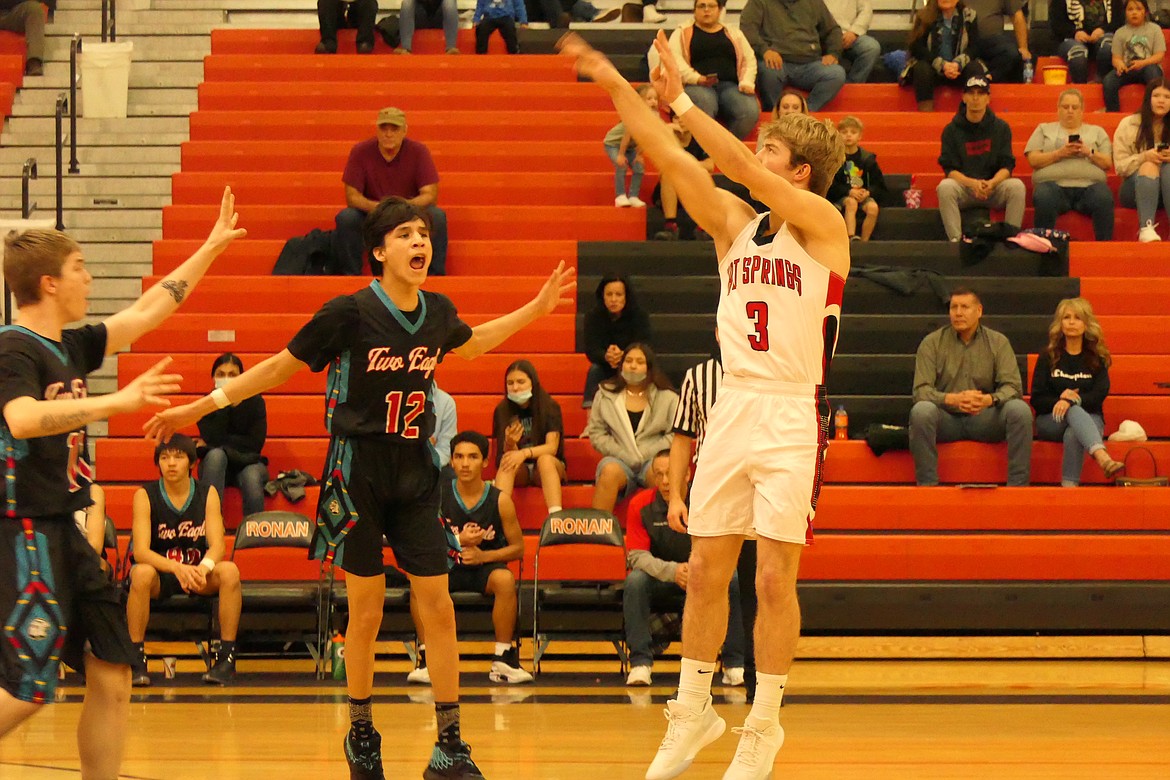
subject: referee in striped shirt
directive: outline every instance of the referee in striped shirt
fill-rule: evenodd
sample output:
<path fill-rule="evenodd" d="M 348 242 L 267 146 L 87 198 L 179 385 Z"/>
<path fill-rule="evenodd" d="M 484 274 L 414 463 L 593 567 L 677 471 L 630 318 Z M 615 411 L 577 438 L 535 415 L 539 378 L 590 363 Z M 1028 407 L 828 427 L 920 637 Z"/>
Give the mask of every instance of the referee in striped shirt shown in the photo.
<path fill-rule="evenodd" d="M 690 484 L 688 476 L 693 476 L 692 466 L 696 464 L 702 445 L 709 414 L 717 399 L 724 374 L 717 350 L 714 356 L 688 369 L 684 376 L 673 426 L 674 437 L 670 449 L 669 473 L 670 485 L 677 486 L 683 500 L 687 500 Z M 757 608 L 755 576 L 757 555 L 755 540 L 744 540 L 737 567 L 744 628 L 744 682 L 749 704 L 753 700 L 756 686 L 754 651 L 754 626 Z M 688 531 L 680 520 L 670 518 L 672 530 L 682 533 Z"/>

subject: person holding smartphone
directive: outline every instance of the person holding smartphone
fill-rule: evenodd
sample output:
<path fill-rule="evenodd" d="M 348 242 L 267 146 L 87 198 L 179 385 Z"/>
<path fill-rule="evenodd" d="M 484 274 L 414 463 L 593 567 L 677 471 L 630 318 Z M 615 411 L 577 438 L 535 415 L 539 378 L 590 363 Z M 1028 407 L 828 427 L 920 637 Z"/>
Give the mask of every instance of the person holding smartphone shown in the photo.
<path fill-rule="evenodd" d="M 1029 139 L 1025 148 L 1026 159 L 1033 169 L 1033 197 L 1035 212 L 1035 228 L 1054 228 L 1058 217 L 1070 211 L 1088 215 L 1093 221 L 1095 239 L 1100 241 L 1111 240 L 1114 228 L 1113 195 L 1106 182 L 1106 173 L 1112 166 L 1112 146 L 1108 135 L 1102 127 L 1083 123 L 1084 97 L 1077 88 L 1063 90 L 1058 100 L 1057 121 L 1039 124 Z"/>
<path fill-rule="evenodd" d="M 1137 208 L 1139 231 L 1138 240 L 1142 242 L 1162 241 L 1153 219 L 1160 204 L 1165 210 L 1170 202 L 1170 88 L 1163 76 L 1147 84 L 1139 112 L 1122 119 L 1114 134 L 1113 144 L 1116 171 L 1123 179 L 1119 194 L 1120 204 L 1127 208 Z"/>
<path fill-rule="evenodd" d="M 700 110 L 724 124 L 741 141 L 750 134 L 759 119 L 760 105 L 756 97 L 757 62 L 748 40 L 737 27 L 725 25 L 720 21 L 727 0 L 694 0 L 693 19 L 683 24 L 670 35 L 669 43 L 679 64 L 685 92 Z M 659 64 L 657 53 L 652 45 L 647 56 L 652 70 Z"/>

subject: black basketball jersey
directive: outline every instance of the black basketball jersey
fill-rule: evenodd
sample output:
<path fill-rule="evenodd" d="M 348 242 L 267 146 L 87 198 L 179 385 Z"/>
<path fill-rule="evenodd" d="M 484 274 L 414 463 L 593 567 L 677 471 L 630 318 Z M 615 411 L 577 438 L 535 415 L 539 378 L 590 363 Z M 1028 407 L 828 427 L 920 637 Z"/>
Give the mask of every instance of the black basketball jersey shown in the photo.
<path fill-rule="evenodd" d="M 479 546 L 481 550 L 499 550 L 508 545 L 499 511 L 500 490 L 485 482 L 483 493 L 474 505 L 467 506 L 458 492 L 456 480 L 452 481 L 444 486 L 441 505 L 442 517 L 457 537 L 464 525 L 473 522 L 486 532 Z"/>
<path fill-rule="evenodd" d="M 5 511 L 17 517 L 72 516 L 74 512 L 92 504 L 89 487 L 94 477 L 89 458 L 85 425 L 72 432 L 20 440 L 12 436 L 0 414 L 0 442 L 4 449 L 6 478 L 0 488 L 5 500 Z M 63 331 L 61 342 L 55 342 L 21 326 L 0 327 L 0 410 L 11 401 L 26 396 L 39 400 L 85 398 L 88 394 L 85 376 L 101 367 L 108 338 L 105 325 L 99 324 Z"/>
<path fill-rule="evenodd" d="M 446 354 L 471 339 L 471 328 L 461 321 L 452 302 L 444 295 L 419 291 L 419 307 L 405 315 L 389 298 L 376 279 L 366 289 L 328 301 L 287 345 L 291 354 L 315 372 L 329 366 L 324 425 L 333 436 L 385 435 L 404 442 L 428 441 L 435 431 L 435 411 L 431 395 L 436 367 Z"/>
<path fill-rule="evenodd" d="M 156 482 L 144 485 L 150 504 L 151 540 L 150 549 L 157 554 L 186 565 L 197 565 L 207 552 L 208 546 L 206 539 L 205 515 L 209 485 L 191 479 L 187 502 L 180 508 L 172 504 L 161 479 Z"/>

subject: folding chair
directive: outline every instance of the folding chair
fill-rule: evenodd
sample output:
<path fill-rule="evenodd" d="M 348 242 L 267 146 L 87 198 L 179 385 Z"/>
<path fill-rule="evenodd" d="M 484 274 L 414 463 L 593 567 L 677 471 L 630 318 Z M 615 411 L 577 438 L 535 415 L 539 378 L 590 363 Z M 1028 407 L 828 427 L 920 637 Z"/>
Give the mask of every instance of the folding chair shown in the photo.
<path fill-rule="evenodd" d="M 624 673 L 628 661 L 624 646 L 622 592 L 626 570 L 623 532 L 616 517 L 608 512 L 592 509 L 569 509 L 550 514 L 545 520 L 540 533 L 534 561 L 533 660 L 535 670 L 539 673 L 541 660 L 553 638 L 572 640 L 604 640 L 613 643 Z M 540 583 L 543 558 L 547 584 Z"/>

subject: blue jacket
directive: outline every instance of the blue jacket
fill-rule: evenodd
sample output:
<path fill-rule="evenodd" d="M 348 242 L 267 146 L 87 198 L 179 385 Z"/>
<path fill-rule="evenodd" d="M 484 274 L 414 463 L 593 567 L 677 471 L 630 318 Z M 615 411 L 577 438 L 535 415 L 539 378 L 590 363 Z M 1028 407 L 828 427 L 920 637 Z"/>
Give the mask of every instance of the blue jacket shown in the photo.
<path fill-rule="evenodd" d="M 473 24 L 478 25 L 483 18 L 494 19 L 511 17 L 519 24 L 528 24 L 527 13 L 524 0 L 477 0 L 476 6 L 473 17 Z"/>

